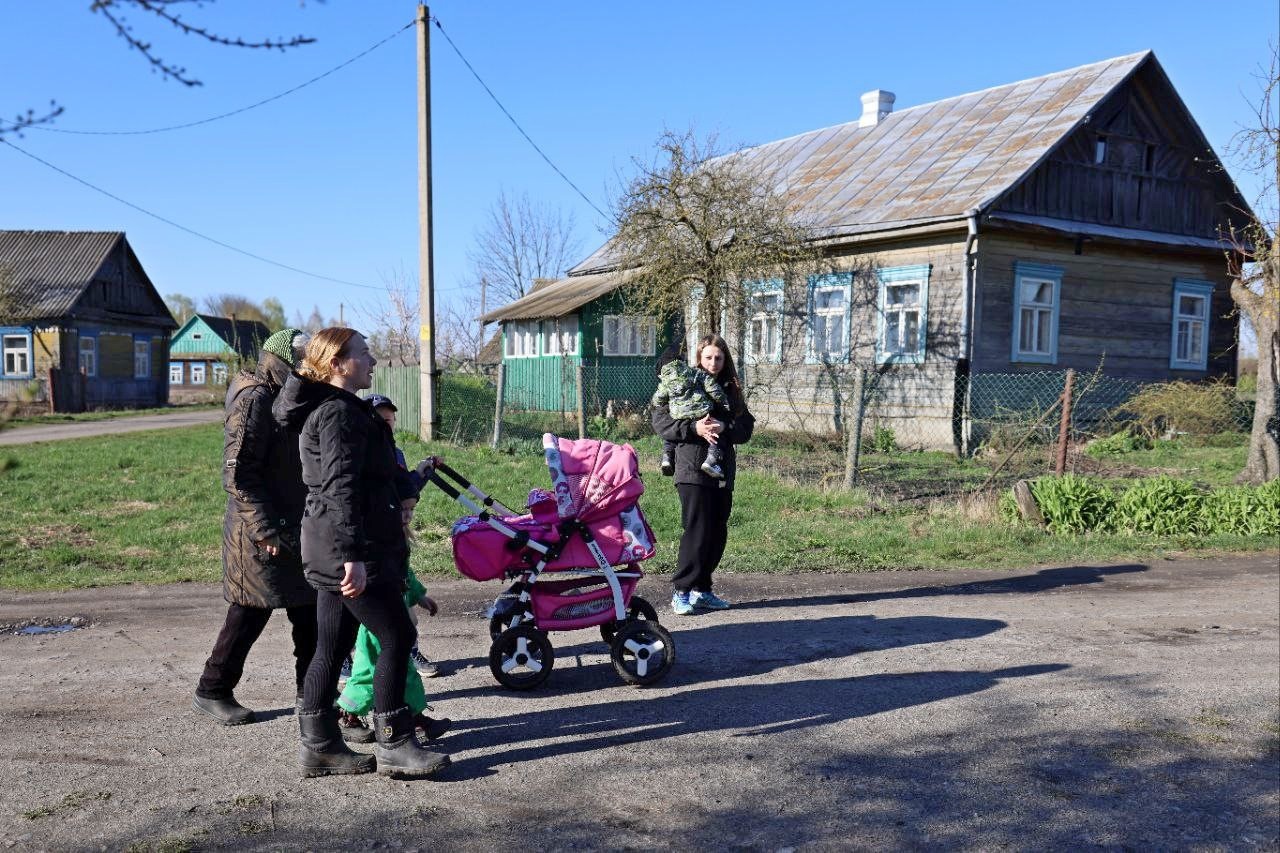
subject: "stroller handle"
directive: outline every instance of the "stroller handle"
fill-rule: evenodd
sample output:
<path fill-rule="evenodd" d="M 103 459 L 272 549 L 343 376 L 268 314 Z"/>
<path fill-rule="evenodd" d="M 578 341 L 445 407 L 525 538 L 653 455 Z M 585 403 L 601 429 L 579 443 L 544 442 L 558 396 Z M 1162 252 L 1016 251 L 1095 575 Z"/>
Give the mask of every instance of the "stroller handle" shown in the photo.
<path fill-rule="evenodd" d="M 430 457 L 434 464 L 425 471 L 424 479 L 433 483 L 452 499 L 460 500 L 462 490 L 476 498 L 483 507 L 505 515 L 518 515 L 516 513 L 477 487 L 438 457 Z M 444 474 L 457 484 L 457 488 L 439 474 Z"/>

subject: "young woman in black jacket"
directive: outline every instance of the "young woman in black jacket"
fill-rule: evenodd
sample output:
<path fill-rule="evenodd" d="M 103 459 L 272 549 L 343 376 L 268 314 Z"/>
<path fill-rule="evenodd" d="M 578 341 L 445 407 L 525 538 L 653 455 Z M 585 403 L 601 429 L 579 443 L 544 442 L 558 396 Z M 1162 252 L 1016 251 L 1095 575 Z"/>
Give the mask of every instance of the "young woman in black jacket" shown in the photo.
<path fill-rule="evenodd" d="M 749 441 L 754 429 L 754 418 L 746 407 L 741 385 L 727 344 L 719 335 L 709 335 L 702 338 L 695 349 L 696 364 L 716 379 L 729 398 L 729 408 L 718 406 L 700 420 L 674 419 L 666 406 L 655 407 L 652 413 L 652 426 L 663 440 L 675 443 L 674 476 L 681 506 L 683 533 L 680 543 L 673 585 L 672 610 L 678 615 L 689 615 L 696 609 L 727 609 L 730 603 L 712 592 L 712 574 L 719 564 L 726 545 L 736 470 L 735 445 Z M 718 443 L 723 453 L 721 465 L 723 479 L 712 478 L 701 469 L 710 442 Z"/>
<path fill-rule="evenodd" d="M 301 534 L 302 559 L 307 580 L 317 591 L 317 647 L 305 680 L 304 697 L 298 712 L 301 735 L 300 759 L 305 776 L 373 771 L 374 757 L 351 752 L 342 741 L 335 702 L 340 665 L 352 648 L 360 623 L 378 639 L 382 651 L 374 671 L 376 766 L 381 774 L 425 776 L 450 763 L 446 755 L 422 748 L 415 738 L 413 717 L 402 696 L 415 632 L 402 598 L 408 549 L 402 526 L 401 500 L 411 494 L 396 458 L 393 437 L 385 421 L 356 392 L 370 387 L 375 360 L 362 335 L 350 328 L 326 328 L 310 340 L 300 372 L 289 378 L 273 409 L 278 422 L 298 434 L 303 480 L 308 490 Z"/>

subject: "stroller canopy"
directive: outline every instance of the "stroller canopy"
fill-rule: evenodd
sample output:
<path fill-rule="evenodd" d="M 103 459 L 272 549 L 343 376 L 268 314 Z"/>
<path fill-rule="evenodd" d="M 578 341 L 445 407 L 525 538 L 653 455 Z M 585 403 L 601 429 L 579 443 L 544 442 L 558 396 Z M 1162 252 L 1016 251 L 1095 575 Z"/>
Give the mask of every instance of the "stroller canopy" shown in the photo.
<path fill-rule="evenodd" d="M 543 438 L 544 454 L 553 482 L 558 514 L 561 519 L 575 518 L 585 523 L 614 516 L 635 504 L 644 490 L 634 449 L 629 445 L 618 445 L 605 441 L 590 439 L 573 440 L 546 433 Z"/>

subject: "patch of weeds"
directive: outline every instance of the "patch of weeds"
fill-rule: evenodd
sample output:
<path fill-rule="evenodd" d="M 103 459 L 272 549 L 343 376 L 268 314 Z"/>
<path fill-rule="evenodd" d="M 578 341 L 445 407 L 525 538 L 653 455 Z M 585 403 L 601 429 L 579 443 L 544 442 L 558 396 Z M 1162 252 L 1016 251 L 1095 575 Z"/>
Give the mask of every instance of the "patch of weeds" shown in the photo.
<path fill-rule="evenodd" d="M 77 811 L 89 804 L 98 801 L 108 801 L 111 797 L 111 793 L 106 791 L 80 791 L 67 794 L 60 803 L 44 806 L 31 810 L 23 812 L 22 816 L 30 820 L 36 820 L 62 813 L 68 813 Z"/>
<path fill-rule="evenodd" d="M 1202 725 L 1220 729 L 1229 727 L 1231 724 L 1231 720 L 1220 715 L 1212 709 L 1202 709 L 1201 713 L 1192 718 L 1192 722 Z"/>
<path fill-rule="evenodd" d="M 88 529 L 76 524 L 52 524 L 30 528 L 27 532 L 18 535 L 18 542 L 24 547 L 38 550 L 63 545 L 79 548 L 95 545 L 95 541 L 89 534 Z"/>

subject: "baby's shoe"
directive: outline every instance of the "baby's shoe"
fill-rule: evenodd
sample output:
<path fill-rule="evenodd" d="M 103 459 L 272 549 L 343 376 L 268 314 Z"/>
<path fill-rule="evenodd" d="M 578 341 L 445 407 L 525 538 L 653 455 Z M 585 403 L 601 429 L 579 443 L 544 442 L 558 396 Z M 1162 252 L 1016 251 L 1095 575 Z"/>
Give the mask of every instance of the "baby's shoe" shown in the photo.
<path fill-rule="evenodd" d="M 704 461 L 700 467 L 703 472 L 709 476 L 718 479 L 723 479 L 724 475 L 720 466 L 709 461 Z"/>
<path fill-rule="evenodd" d="M 664 476 L 673 476 L 675 472 L 674 462 L 670 453 L 664 451 L 661 458 L 660 465 L 661 474 Z"/>

